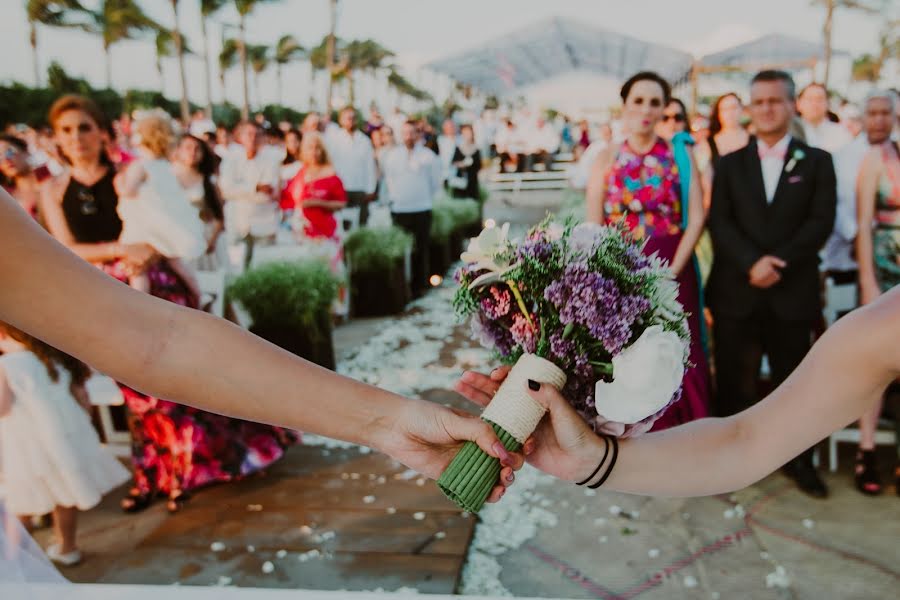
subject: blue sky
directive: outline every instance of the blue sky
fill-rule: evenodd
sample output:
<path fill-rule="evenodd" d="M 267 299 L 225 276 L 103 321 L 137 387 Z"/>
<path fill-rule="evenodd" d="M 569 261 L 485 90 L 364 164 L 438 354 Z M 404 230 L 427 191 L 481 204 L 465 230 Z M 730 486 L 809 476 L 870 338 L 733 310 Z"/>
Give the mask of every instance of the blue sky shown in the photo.
<path fill-rule="evenodd" d="M 821 37 L 822 11 L 807 0 L 554 0 L 341 0 L 338 34 L 346 38 L 373 37 L 398 54 L 398 62 L 411 68 L 432 59 L 450 55 L 554 15 L 577 17 L 583 22 L 686 50 L 699 56 L 766 33 L 782 32 L 815 42 Z M 320 41 L 328 26 L 327 0 L 282 0 L 261 4 L 248 21 L 248 38 L 251 42 L 273 44 L 282 34 L 291 33 L 307 46 Z M 104 83 L 104 61 L 100 39 L 85 33 L 42 28 L 39 32 L 42 68 L 55 58 L 70 72 L 97 84 Z M 32 67 L 23 0 L 0 0 L 0 80 L 32 81 Z M 113 47 L 113 79 L 116 87 L 159 88 L 152 40 L 124 42 Z M 835 47 L 857 54 L 875 50 L 879 21 L 850 11 L 840 11 L 834 30 Z M 182 27 L 192 48 L 200 49 L 199 0 L 182 0 Z M 285 95 L 289 98 L 304 94 L 310 76 L 305 65 L 293 65 L 285 70 Z M 206 95 L 200 58 L 188 58 L 189 90 L 193 100 L 201 101 Z M 215 16 L 210 32 L 212 54 L 217 55 L 221 39 L 221 22 L 237 23 L 236 12 L 230 7 Z M 143 0 L 139 3 L 159 22 L 170 24 L 172 20 L 169 0 Z M 174 61 L 166 60 L 164 92 L 174 96 L 178 88 Z M 259 85 L 264 101 L 275 101 L 275 78 L 272 72 L 264 74 Z M 239 77 L 236 70 L 227 77 L 227 92 L 233 101 L 239 96 Z M 213 73 L 214 99 L 219 97 L 219 86 Z"/>

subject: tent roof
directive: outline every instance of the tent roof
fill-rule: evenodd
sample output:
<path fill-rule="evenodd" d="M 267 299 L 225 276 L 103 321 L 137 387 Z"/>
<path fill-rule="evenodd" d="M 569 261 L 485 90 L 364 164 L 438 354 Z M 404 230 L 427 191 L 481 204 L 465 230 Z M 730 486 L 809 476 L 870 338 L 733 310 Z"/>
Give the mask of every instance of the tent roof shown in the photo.
<path fill-rule="evenodd" d="M 701 65 L 713 67 L 739 67 L 745 65 L 776 65 L 794 63 L 805 61 L 820 60 L 824 58 L 823 45 L 776 33 L 763 36 L 759 38 L 706 56 L 699 61 Z M 839 50 L 833 54 L 843 54 Z"/>
<path fill-rule="evenodd" d="M 488 93 L 503 95 L 571 71 L 587 70 L 619 79 L 623 79 L 640 70 L 652 69 L 675 83 L 687 79 L 693 60 L 691 54 L 672 48 L 647 42 L 625 35 L 587 26 L 570 19 L 555 17 L 500 37 L 479 48 L 430 63 L 428 67 Z"/>

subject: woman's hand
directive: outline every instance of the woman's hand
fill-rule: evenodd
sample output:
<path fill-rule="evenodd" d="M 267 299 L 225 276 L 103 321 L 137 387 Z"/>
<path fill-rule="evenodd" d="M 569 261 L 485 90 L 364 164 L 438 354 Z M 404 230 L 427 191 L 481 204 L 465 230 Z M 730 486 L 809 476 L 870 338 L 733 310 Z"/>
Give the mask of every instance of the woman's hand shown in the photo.
<path fill-rule="evenodd" d="M 436 480 L 449 465 L 466 440 L 472 440 L 485 452 L 501 460 L 503 467 L 500 474 L 500 480 L 489 495 L 488 502 L 497 502 L 503 495 L 506 489 L 514 480 L 513 471 L 522 467 L 522 457 L 507 453 L 489 425 L 477 417 L 463 412 L 425 401 L 411 401 L 401 411 L 386 430 L 381 441 L 376 440 L 376 447 L 411 468 Z"/>
<path fill-rule="evenodd" d="M 130 245 L 124 245 L 122 258 L 125 262 L 128 269 L 132 274 L 136 274 L 143 273 L 148 267 L 159 259 L 159 255 L 153 247 L 147 244 L 132 244 Z"/>
<path fill-rule="evenodd" d="M 525 443 L 523 449 L 527 462 L 542 471 L 561 479 L 569 481 L 580 481 L 588 477 L 599 461 L 601 440 L 556 390 L 551 385 L 543 385 L 539 391 L 529 391 L 532 397 L 548 410 L 549 414 L 540 423 L 534 433 Z M 499 367 L 488 376 L 468 370 L 455 387 L 456 391 L 480 406 L 487 406 L 510 371 L 510 367 Z"/>

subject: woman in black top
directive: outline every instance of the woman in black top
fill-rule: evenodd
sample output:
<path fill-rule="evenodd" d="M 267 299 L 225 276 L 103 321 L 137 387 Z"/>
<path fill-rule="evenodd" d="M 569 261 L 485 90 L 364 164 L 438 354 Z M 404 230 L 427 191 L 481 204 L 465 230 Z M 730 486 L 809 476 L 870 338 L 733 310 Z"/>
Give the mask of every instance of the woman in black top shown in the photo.
<path fill-rule="evenodd" d="M 132 440 L 132 462 L 135 485 L 122 503 L 123 510 L 134 511 L 146 507 L 156 495 L 167 495 L 169 511 L 178 511 L 189 490 L 211 483 L 232 480 L 266 467 L 281 458 L 286 448 L 298 441 L 297 433 L 265 425 L 232 419 L 146 395 L 122 385 Z M 118 215 L 114 168 L 106 156 L 106 118 L 95 103 L 84 97 L 65 96 L 52 106 L 49 117 L 62 155 L 69 165 L 67 171 L 48 185 L 42 196 L 42 208 L 51 234 L 77 254 L 115 278 L 125 282 L 133 272 L 145 272 L 150 280 L 152 295 L 186 307 L 197 308 L 198 301 L 160 255 L 148 245 L 121 245 L 117 240 L 123 227 Z M 139 352 L 146 340 L 135 339 L 135 349 Z"/>
<path fill-rule="evenodd" d="M 475 143 L 474 131 L 471 125 L 465 124 L 460 127 L 460 141 L 455 150 L 452 162 L 458 174 L 466 179 L 466 186 L 460 188 L 451 186 L 453 197 L 479 199 L 479 184 L 478 175 L 481 168 L 481 154 Z"/>

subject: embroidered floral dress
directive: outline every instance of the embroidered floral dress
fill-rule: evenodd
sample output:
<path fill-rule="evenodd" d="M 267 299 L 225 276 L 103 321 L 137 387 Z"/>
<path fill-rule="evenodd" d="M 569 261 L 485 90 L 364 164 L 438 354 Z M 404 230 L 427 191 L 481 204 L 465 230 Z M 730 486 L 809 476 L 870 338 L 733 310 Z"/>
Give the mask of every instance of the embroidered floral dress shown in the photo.
<path fill-rule="evenodd" d="M 681 189 L 678 169 L 672 150 L 667 142 L 658 138 L 650 150 L 643 154 L 635 152 L 626 141 L 621 147 L 605 180 L 604 215 L 608 224 L 623 222 L 637 239 L 646 240 L 645 254 L 658 253 L 659 257 L 672 261 L 683 234 Z M 653 430 L 659 430 L 709 416 L 710 378 L 707 360 L 702 345 L 700 303 L 698 277 L 692 261 L 689 261 L 678 277 L 679 289 L 679 300 L 690 315 L 688 320 L 691 336 L 690 361 L 693 366 L 686 371 L 682 399 L 673 404 L 654 426 Z"/>

